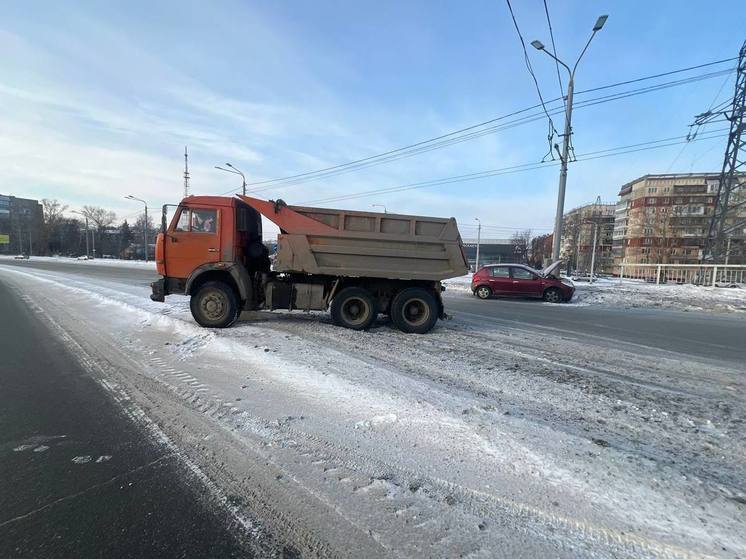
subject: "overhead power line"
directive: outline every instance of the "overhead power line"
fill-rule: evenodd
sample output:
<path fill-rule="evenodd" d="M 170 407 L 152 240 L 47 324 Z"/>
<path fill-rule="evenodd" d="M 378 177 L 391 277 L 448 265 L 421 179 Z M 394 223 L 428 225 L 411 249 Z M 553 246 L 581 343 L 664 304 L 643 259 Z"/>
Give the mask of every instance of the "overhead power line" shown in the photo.
<path fill-rule="evenodd" d="M 246 185 L 260 187 L 265 185 L 290 183 L 299 184 L 307 180 L 331 176 L 387 162 L 452 145 L 451 140 L 455 143 L 472 139 L 497 131 L 497 128 L 484 129 L 484 127 L 541 108 L 541 103 L 531 106 L 444 134 L 405 146 L 356 160 L 319 169 L 271 179 L 250 182 Z M 575 96 L 613 88 L 717 65 L 733 61 L 736 57 L 724 59 L 609 84 L 575 92 Z M 613 100 L 627 97 L 637 93 L 645 93 L 714 77 L 724 74 L 716 72 L 686 78 L 672 82 L 668 82 L 609 96 L 577 102 L 576 107 L 580 107 L 582 103 L 587 103 L 604 99 Z M 544 118 L 543 112 L 529 115 L 526 122 L 532 122 Z M 264 188 L 254 188 L 247 192 L 257 192 L 270 189 L 268 186 Z M 547 103 L 556 103 L 564 98 L 558 97 L 547 101 Z M 223 194 L 234 193 L 238 189 L 232 189 Z M 560 114 L 564 109 L 555 110 L 553 114 Z M 723 73 L 732 73 L 734 69 L 729 69 Z M 440 143 L 441 139 L 447 142 Z"/>
<path fill-rule="evenodd" d="M 559 165 L 556 161 L 528 163 L 461 175 L 429 180 L 383 188 L 369 190 L 301 202 L 300 205 L 334 202 L 391 193 L 472 181 L 498 176 L 519 173 Z M 687 141 L 687 136 L 677 136 L 589 152 L 579 155 L 577 161 L 587 161 L 625 154 L 664 148 L 681 144 Z M 703 134 L 689 142 L 706 140 L 724 137 L 722 133 L 725 129 L 718 129 Z"/>
<path fill-rule="evenodd" d="M 524 61 L 527 69 L 532 78 L 534 84 L 540 101 L 541 106 L 548 120 L 548 132 L 547 139 L 549 146 L 548 153 L 543 157 L 542 161 L 549 157 L 553 160 L 553 137 L 557 132 L 552 119 L 546 107 L 537 78 L 532 67 L 524 39 L 518 25 L 510 0 L 506 0 L 507 4 L 514 26 L 519 38 L 524 55 Z"/>
<path fill-rule="evenodd" d="M 415 149 L 394 154 L 388 157 L 318 174 L 310 177 L 294 179 L 268 186 L 252 189 L 247 192 L 253 193 L 271 190 L 280 186 L 287 187 L 324 178 L 330 178 L 368 167 L 403 159 L 449 146 L 540 120 L 544 118 L 543 112 L 535 112 L 524 116 L 464 134 L 419 147 Z M 695 76 L 654 85 L 611 94 L 589 99 L 575 103 L 575 108 L 582 108 L 650 92 L 677 86 L 718 76 L 726 72 L 732 72 L 732 70 L 725 70 L 707 74 Z M 550 114 L 560 114 L 565 110 L 561 107 L 552 110 Z M 515 112 L 505 116 L 515 115 Z M 232 190 L 228 193 L 236 191 Z"/>
<path fill-rule="evenodd" d="M 557 51 L 554 37 L 553 33 L 553 29 L 548 9 L 547 0 L 543 0 L 543 4 L 549 31 L 552 48 L 553 53 L 556 55 Z M 564 88 L 562 82 L 561 74 L 559 66 L 559 61 L 555 56 L 554 60 L 556 69 L 560 95 L 562 97 L 564 106 L 566 111 L 566 100 L 564 97 Z"/>

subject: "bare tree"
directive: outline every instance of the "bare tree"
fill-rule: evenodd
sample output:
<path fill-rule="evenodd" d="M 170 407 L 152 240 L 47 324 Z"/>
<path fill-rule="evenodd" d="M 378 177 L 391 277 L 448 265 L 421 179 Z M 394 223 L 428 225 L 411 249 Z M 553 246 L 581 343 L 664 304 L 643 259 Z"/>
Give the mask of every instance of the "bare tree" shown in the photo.
<path fill-rule="evenodd" d="M 68 206 L 62 204 L 56 199 L 51 199 L 45 198 L 41 200 L 43 211 L 44 226 L 51 229 L 58 224 L 63 215 L 63 212 L 67 210 Z"/>
<path fill-rule="evenodd" d="M 114 223 L 116 219 L 116 214 L 113 212 L 97 206 L 92 206 L 84 205 L 82 212 L 88 219 L 90 221 L 94 223 L 99 231 L 100 231 Z"/>
<path fill-rule="evenodd" d="M 529 260 L 529 255 L 530 241 L 532 233 L 530 229 L 528 229 L 523 231 L 517 232 L 512 236 L 511 241 L 516 262 L 527 264 Z"/>

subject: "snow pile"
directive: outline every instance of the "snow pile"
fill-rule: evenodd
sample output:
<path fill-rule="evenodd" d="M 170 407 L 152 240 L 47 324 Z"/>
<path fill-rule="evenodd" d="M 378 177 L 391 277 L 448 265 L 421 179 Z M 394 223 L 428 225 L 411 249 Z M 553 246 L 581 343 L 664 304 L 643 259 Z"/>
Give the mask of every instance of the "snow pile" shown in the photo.
<path fill-rule="evenodd" d="M 76 264 L 83 266 L 100 266 L 121 267 L 143 269 L 151 269 L 155 270 L 155 265 L 154 261 L 145 262 L 141 260 L 103 259 L 78 260 L 77 258 L 63 257 L 37 256 L 32 256 L 29 260 L 33 261 L 65 263 Z M 15 256 L 0 255 L 0 259 L 5 260 L 13 260 Z"/>
<path fill-rule="evenodd" d="M 471 282 L 473 274 L 470 273 L 463 276 L 458 277 L 445 280 L 442 282 L 446 287 L 447 293 L 461 293 L 472 294 L 471 287 Z"/>
<path fill-rule="evenodd" d="M 627 308 L 659 308 L 689 311 L 731 312 L 746 312 L 746 289 L 739 287 L 734 288 L 703 286 L 687 284 L 678 285 L 674 284 L 658 285 L 632 280 L 602 279 L 590 284 L 584 283 L 576 284 L 577 288 L 573 303 L 577 305 L 600 305 Z"/>

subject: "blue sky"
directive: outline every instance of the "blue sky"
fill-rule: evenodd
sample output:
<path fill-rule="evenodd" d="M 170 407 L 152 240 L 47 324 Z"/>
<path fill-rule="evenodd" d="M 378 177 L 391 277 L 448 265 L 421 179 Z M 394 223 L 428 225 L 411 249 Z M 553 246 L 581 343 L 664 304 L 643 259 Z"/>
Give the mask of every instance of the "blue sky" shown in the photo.
<path fill-rule="evenodd" d="M 96 203 L 132 220 L 139 207 L 123 198 L 126 193 L 147 199 L 151 206 L 178 201 L 182 191 L 183 145 L 189 144 L 193 194 L 220 194 L 237 185 L 235 177 L 212 169 L 228 160 L 254 180 L 284 176 L 361 158 L 437 135 L 535 104 L 538 100 L 505 2 L 328 2 L 310 2 L 6 2 L 0 22 L 0 182 L 0 192 L 36 198 L 56 197 L 73 207 Z M 737 55 L 743 40 L 744 2 L 586 1 L 548 0 L 559 56 L 569 60 L 578 55 L 598 14 L 609 14 L 607 25 L 595 38 L 577 73 L 576 88 L 580 90 Z M 493 226 L 488 236 L 505 237 L 517 226 L 541 232 L 552 227 L 556 196 L 556 167 L 474 181 L 343 201 L 329 205 L 360 209 L 384 203 L 390 211 L 458 217 L 464 236 L 473 236 L 474 216 Z M 281 197 L 292 204 L 338 195 L 539 161 L 546 152 L 546 122 L 536 122 L 440 150 L 324 180 L 264 191 L 265 197 Z M 577 154 L 685 134 L 694 115 L 732 94 L 733 78 L 719 77 L 575 111 L 574 144 Z M 645 173 L 720 170 L 724 138 L 587 162 L 570 166 L 566 208 L 596 199 L 614 200 L 621 184 Z M 527 41 L 537 37 L 549 45 L 549 34 L 541 0 L 513 0 L 516 16 Z M 532 48 L 529 54 L 546 98 L 560 95 L 553 63 Z"/>

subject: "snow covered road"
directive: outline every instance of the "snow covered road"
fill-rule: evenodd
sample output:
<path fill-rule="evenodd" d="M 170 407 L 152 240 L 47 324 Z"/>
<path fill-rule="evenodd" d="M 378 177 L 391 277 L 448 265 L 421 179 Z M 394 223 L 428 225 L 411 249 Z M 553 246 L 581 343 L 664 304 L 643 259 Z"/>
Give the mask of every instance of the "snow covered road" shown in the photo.
<path fill-rule="evenodd" d="M 638 557 L 744 556 L 746 518 L 744 369 L 730 362 L 685 357 L 672 352 L 610 343 L 607 338 L 581 339 L 502 324 L 475 316 L 457 316 L 424 336 L 404 336 L 383 322 L 367 333 L 334 328 L 326 315 L 247 313 L 235 328 L 219 331 L 199 329 L 190 318 L 187 298 L 169 297 L 167 304 L 152 303 L 142 282 L 49 269 L 0 265 L 0 280 L 21 290 L 26 303 L 49 318 L 50 326 L 134 417 L 151 425 L 203 479 L 254 538 L 258 555 L 277 555 L 289 550 L 304 556 Z"/>

